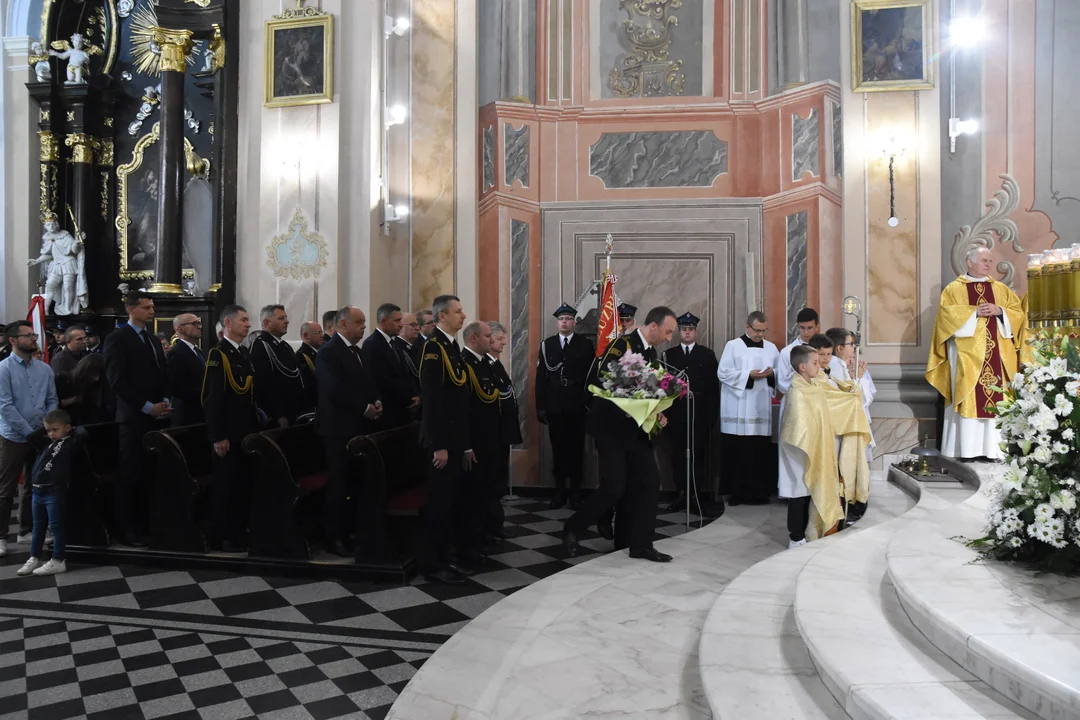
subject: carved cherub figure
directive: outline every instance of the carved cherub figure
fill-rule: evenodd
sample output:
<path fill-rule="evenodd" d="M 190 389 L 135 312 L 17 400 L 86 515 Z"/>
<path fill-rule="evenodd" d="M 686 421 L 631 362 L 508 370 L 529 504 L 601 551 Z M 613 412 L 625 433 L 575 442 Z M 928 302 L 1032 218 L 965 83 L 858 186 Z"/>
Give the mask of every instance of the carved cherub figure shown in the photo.
<path fill-rule="evenodd" d="M 49 54 L 68 61 L 66 72 L 67 79 L 65 84 L 82 84 L 86 82 L 86 78 L 89 74 L 89 63 L 91 55 L 99 55 L 103 53 L 101 48 L 85 41 L 81 34 L 77 33 L 71 36 L 71 42 L 60 40 L 50 43 L 53 49 L 49 50 Z"/>
<path fill-rule="evenodd" d="M 35 41 L 31 44 L 31 48 L 29 56 L 29 62 L 33 68 L 38 82 L 46 82 L 51 80 L 51 69 L 48 61 L 49 55 L 40 42 Z"/>

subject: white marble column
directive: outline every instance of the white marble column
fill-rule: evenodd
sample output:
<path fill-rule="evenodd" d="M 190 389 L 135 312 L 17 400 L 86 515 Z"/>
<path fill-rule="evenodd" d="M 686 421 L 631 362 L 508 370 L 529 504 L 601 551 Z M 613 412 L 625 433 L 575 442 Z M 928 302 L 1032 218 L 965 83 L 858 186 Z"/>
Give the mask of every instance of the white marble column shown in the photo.
<path fill-rule="evenodd" d="M 6 320 L 24 316 L 29 304 L 31 289 L 26 262 L 40 241 L 33 236 L 38 224 L 36 210 L 37 184 L 36 179 L 38 148 L 36 132 L 37 108 L 30 98 L 25 86 L 30 77 L 28 54 L 31 38 L 23 36 L 3 37 L 3 69 L 0 73 L 0 100 L 3 110 L 3 121 L 0 130 L 0 153 L 4 159 L 0 171 L 0 197 L 4 201 L 0 211 L 0 275 L 4 280 L 4 289 L 0 296 L 0 319 Z"/>
<path fill-rule="evenodd" d="M 502 25 L 502 65 L 501 100 L 526 97 L 530 102 L 535 102 L 535 34 L 536 12 L 535 3 L 528 0 L 512 0 L 504 3 L 501 19 Z"/>

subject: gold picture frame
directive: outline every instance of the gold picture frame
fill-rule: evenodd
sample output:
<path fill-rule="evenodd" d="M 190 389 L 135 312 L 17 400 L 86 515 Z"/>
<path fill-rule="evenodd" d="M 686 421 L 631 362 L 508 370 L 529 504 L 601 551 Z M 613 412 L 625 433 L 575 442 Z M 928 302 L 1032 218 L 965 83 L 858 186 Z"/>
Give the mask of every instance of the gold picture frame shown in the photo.
<path fill-rule="evenodd" d="M 265 24 L 265 58 L 264 63 L 265 85 L 264 107 L 275 108 L 329 103 L 333 102 L 333 82 L 334 46 L 333 15 L 307 6 L 288 9 Z"/>
<path fill-rule="evenodd" d="M 121 280 L 154 280 L 154 271 L 150 269 L 134 269 L 129 267 L 130 254 L 129 247 L 129 227 L 132 223 L 129 200 L 130 188 L 130 177 L 142 167 L 146 151 L 160 139 L 160 123 L 155 123 L 151 131 L 137 141 L 130 161 L 116 168 L 118 212 L 114 222 L 118 235 L 120 254 L 119 268 Z M 198 157 L 190 141 L 184 137 L 186 163 L 189 172 L 209 177 L 210 161 Z M 183 279 L 194 279 L 194 269 L 183 269 Z M 152 204 L 156 202 L 151 194 L 145 193 Z"/>
<path fill-rule="evenodd" d="M 851 0 L 852 64 L 852 88 L 854 92 L 871 92 L 933 89 L 934 27 L 932 0 Z"/>

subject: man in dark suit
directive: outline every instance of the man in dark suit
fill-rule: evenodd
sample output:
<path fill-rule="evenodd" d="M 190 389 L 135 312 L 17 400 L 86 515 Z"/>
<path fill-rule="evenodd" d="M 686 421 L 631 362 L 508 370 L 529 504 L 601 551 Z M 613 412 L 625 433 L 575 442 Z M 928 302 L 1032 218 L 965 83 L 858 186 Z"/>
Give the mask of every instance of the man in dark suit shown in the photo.
<path fill-rule="evenodd" d="M 118 542 L 137 547 L 145 547 L 143 533 L 146 520 L 146 492 L 143 469 L 143 438 L 150 431 L 167 427 L 171 412 L 165 354 L 153 331 L 155 312 L 153 299 L 144 291 L 135 291 L 125 298 L 129 320 L 115 329 L 106 339 L 104 353 L 108 383 L 116 398 L 116 420 L 119 425 L 119 471 L 113 490 L 115 519 L 120 531 Z"/>
<path fill-rule="evenodd" d="M 461 486 L 464 474 L 477 459 L 473 450 L 469 419 L 470 389 L 468 371 L 454 336 L 464 325 L 465 315 L 458 297 L 442 294 L 433 301 L 433 313 L 437 320 L 436 327 L 424 347 L 420 374 L 422 404 L 424 409 L 422 423 L 422 443 L 433 454 L 427 503 L 425 509 L 425 532 L 418 558 L 419 571 L 431 581 L 463 585 L 465 568 L 457 566 L 447 552 L 456 530 L 458 549 L 468 554 L 471 538 L 461 532 L 463 525 L 459 523 L 455 528 L 455 518 L 468 517 L 471 511 L 462 505 Z"/>
<path fill-rule="evenodd" d="M 521 423 L 515 391 L 510 377 L 499 359 L 507 343 L 507 335 L 504 327 L 499 322 L 489 321 L 492 336 L 488 358 L 496 386 L 500 392 L 499 403 L 500 418 L 499 449 L 488 514 L 485 518 L 485 529 L 490 536 L 496 539 L 506 539 L 504 528 L 505 516 L 501 500 L 509 491 L 510 460 L 510 450 L 512 446 L 522 442 Z"/>
<path fill-rule="evenodd" d="M 395 339 L 396 346 L 404 353 L 413 394 L 419 399 L 419 371 L 423 342 L 419 336 L 419 324 L 414 313 L 405 313 L 402 318 L 402 330 Z M 416 409 L 419 410 L 419 404 Z"/>
<path fill-rule="evenodd" d="M 205 356 L 198 345 L 202 332 L 202 322 L 197 315 L 186 313 L 176 317 L 173 322 L 174 331 L 178 340 L 167 357 L 167 367 L 173 410 L 171 421 L 173 427 L 205 423 L 205 417 L 201 402 L 201 395 L 206 362 Z"/>
<path fill-rule="evenodd" d="M 224 307 L 222 316 L 223 338 L 207 355 L 205 378 L 202 390 L 202 401 L 205 412 L 209 439 L 213 447 L 213 482 L 210 495 L 210 541 L 213 549 L 228 552 L 243 552 L 247 549 L 246 532 L 248 524 L 250 471 L 241 446 L 246 435 L 259 431 L 260 421 L 256 401 L 256 383 L 248 350 L 241 345 L 251 327 L 247 311 L 237 304 Z"/>
<path fill-rule="evenodd" d="M 89 352 L 86 350 L 87 340 L 86 332 L 82 325 L 74 324 L 64 329 L 64 349 L 50 358 L 50 366 L 56 375 L 71 373 L 80 360 Z"/>
<path fill-rule="evenodd" d="M 491 329 L 487 322 L 472 322 L 465 326 L 462 334 L 465 347 L 461 354 L 469 370 L 469 429 L 476 461 L 464 475 L 461 485 L 462 498 L 460 504 L 469 513 L 458 521 L 464 525 L 459 532 L 469 538 L 473 554 L 467 556 L 459 549 L 459 567 L 475 570 L 479 559 L 475 553 L 478 549 L 487 554 L 494 554 L 499 551 L 497 534 L 502 534 L 502 523 L 495 520 L 501 513 L 501 494 L 497 486 L 499 481 L 498 462 L 502 455 L 501 440 L 500 394 L 488 354 L 491 347 Z M 485 534 L 490 538 L 486 544 L 482 542 Z"/>
<path fill-rule="evenodd" d="M 394 341 L 400 332 L 403 317 L 399 306 L 385 302 L 377 308 L 376 315 L 377 324 L 375 331 L 363 342 L 362 354 L 365 365 L 375 381 L 384 410 L 379 429 L 388 429 L 409 424 L 411 410 L 419 404 L 419 397 L 412 383 L 405 355 Z"/>
<path fill-rule="evenodd" d="M 436 324 L 436 320 L 431 310 L 426 309 L 416 310 L 415 313 L 419 327 L 419 341 L 422 347 L 434 334 Z"/>
<path fill-rule="evenodd" d="M 314 411 L 317 405 L 317 380 L 315 374 L 315 365 L 317 353 L 324 343 L 324 335 L 322 326 L 318 323 L 313 321 L 304 321 L 301 326 L 301 335 L 302 343 L 295 353 L 296 361 L 299 368 L 304 385 L 304 401 L 302 409 L 303 414 Z"/>
<path fill-rule="evenodd" d="M 718 362 L 713 350 L 697 342 L 699 318 L 688 311 L 677 319 L 681 344 L 664 352 L 663 361 L 677 372 L 684 372 L 690 388 L 690 397 L 677 400 L 665 414 L 668 419 L 666 433 L 670 439 L 673 478 L 678 497 L 667 509 L 673 512 L 685 510 L 688 500 L 686 495 L 688 439 L 692 462 L 692 509 L 703 517 L 719 517 L 725 510 L 722 498 L 717 502 L 713 502 L 709 464 L 711 431 L 719 419 L 719 382 L 717 374 Z M 690 418 L 688 427 L 688 409 Z"/>
<path fill-rule="evenodd" d="M 353 555 L 354 551 L 345 529 L 346 518 L 352 515 L 346 505 L 356 506 L 347 502 L 350 478 L 350 461 L 347 446 L 351 438 L 375 431 L 383 410 L 377 387 L 365 365 L 359 345 L 366 331 L 366 317 L 358 307 L 346 306 L 337 311 L 336 332 L 317 354 L 316 373 L 318 392 L 316 427 L 318 435 L 323 439 L 327 464 L 327 482 L 323 510 L 323 532 L 326 551 L 344 557 Z"/>
<path fill-rule="evenodd" d="M 277 304 L 264 306 L 260 312 L 261 330 L 251 342 L 251 360 L 254 372 L 259 381 L 256 385 L 256 400 L 259 407 L 281 428 L 293 424 L 304 408 L 304 386 L 295 354 L 287 342 L 282 339 L 287 333 L 289 321 L 283 305 Z"/>
<path fill-rule="evenodd" d="M 587 338 L 574 332 L 576 324 L 576 309 L 565 303 L 553 313 L 558 322 L 558 333 L 544 340 L 539 353 L 535 385 L 535 402 L 538 422 L 548 426 L 551 445 L 555 494 L 550 508 L 555 509 L 563 507 L 567 502 L 566 489 L 569 480 L 571 505 L 576 509 L 581 503 L 580 490 L 583 472 L 586 412 L 586 380 L 595 355 L 595 348 Z"/>
<path fill-rule="evenodd" d="M 595 438 L 600 474 L 600 486 L 565 524 L 564 544 L 572 556 L 579 552 L 578 535 L 626 496 L 620 507 L 616 539 L 617 548 L 620 536 L 626 537 L 631 557 L 666 563 L 672 558 L 654 549 L 652 543 L 655 521 L 656 501 L 660 478 L 654 455 L 652 441 L 633 419 L 612 402 L 597 396 L 592 403 L 588 419 L 588 432 Z M 618 362 L 628 352 L 640 354 L 648 361 L 656 361 L 655 346 L 669 341 L 677 327 L 674 312 L 669 308 L 661 306 L 648 311 L 644 326 L 613 341 L 595 366 L 590 379 L 591 384 L 598 384 L 602 373 Z"/>
<path fill-rule="evenodd" d="M 328 342 L 336 331 L 337 323 L 336 317 L 338 311 L 335 309 L 324 312 L 322 316 L 322 326 L 324 331 L 323 338 L 323 343 Z"/>

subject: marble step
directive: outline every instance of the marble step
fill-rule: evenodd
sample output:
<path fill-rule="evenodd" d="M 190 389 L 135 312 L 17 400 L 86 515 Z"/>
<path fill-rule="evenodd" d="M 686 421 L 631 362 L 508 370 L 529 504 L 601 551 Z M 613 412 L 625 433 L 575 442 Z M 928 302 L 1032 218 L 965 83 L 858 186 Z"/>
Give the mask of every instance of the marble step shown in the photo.
<path fill-rule="evenodd" d="M 921 487 L 919 504 L 904 516 L 858 533 L 842 534 L 808 561 L 796 580 L 794 611 L 797 628 L 827 688 L 853 720 L 972 720 L 982 718 L 1035 720 L 1033 715 L 998 693 L 934 646 L 908 619 L 886 570 L 888 545 L 894 535 L 912 523 L 966 500 L 972 490 Z M 914 482 L 893 473 L 891 477 L 907 484 Z"/>
<path fill-rule="evenodd" d="M 849 717 L 823 683 L 796 626 L 793 608 L 797 578 L 809 560 L 837 540 L 838 536 L 780 553 L 758 563 L 735 578 L 722 592 L 705 619 L 698 651 L 702 684 L 713 717 L 719 720 L 845 720 Z M 914 499 L 897 486 L 875 477 L 872 487 L 874 501 L 860 523 L 847 532 L 854 535 L 904 514 L 914 506 Z"/>
<path fill-rule="evenodd" d="M 971 674 L 1044 720 L 1080 720 L 1080 580 L 1050 575 L 1042 576 L 1013 564 L 977 561 L 977 554 L 954 537 L 960 536 L 972 538 L 982 536 L 988 498 L 983 491 L 953 509 L 913 522 L 895 534 L 888 545 L 887 564 L 890 579 L 911 622 L 941 651 Z"/>

